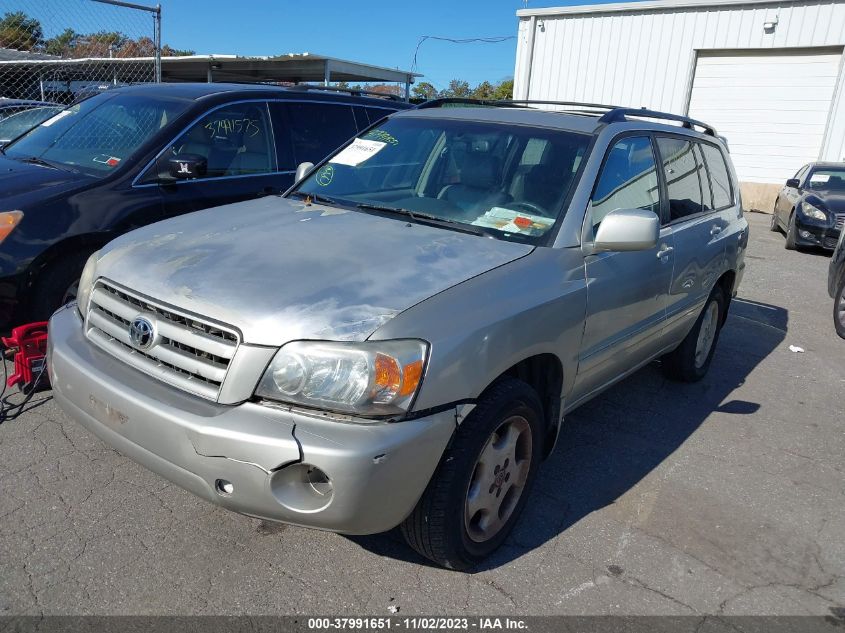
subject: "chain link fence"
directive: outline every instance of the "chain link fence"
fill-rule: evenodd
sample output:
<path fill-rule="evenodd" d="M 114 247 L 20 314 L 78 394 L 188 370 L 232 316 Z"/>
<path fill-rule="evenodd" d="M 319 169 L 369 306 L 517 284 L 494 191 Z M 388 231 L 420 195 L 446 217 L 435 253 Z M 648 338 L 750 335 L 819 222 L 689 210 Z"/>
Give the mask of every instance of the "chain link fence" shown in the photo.
<path fill-rule="evenodd" d="M 0 97 L 51 101 L 66 104 L 114 86 L 157 81 L 161 78 L 160 9 L 116 0 L 0 0 Z M 167 51 L 176 55 L 180 51 Z"/>

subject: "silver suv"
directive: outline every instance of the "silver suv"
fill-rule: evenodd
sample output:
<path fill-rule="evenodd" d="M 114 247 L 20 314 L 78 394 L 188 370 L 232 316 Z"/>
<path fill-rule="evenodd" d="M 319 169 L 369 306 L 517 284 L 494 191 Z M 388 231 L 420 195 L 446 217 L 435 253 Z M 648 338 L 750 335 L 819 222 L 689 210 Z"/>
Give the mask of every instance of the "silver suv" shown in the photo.
<path fill-rule="evenodd" d="M 214 208 L 151 225 L 114 240 L 88 260 L 76 304 L 54 314 L 50 324 L 49 370 L 56 400 L 66 412 L 110 445 L 196 495 L 248 516 L 353 534 L 380 533 L 400 524 L 409 544 L 422 555 L 450 569 L 469 568 L 500 545 L 519 516 L 542 460 L 552 449 L 565 414 L 656 358 L 670 378 L 691 382 L 704 377 L 743 270 L 748 233 L 728 152 L 711 128 L 690 119 L 644 110 L 496 105 L 469 107 L 440 102 L 394 114 L 349 142 L 321 164 L 300 166 L 308 173 L 282 197 L 270 197 Z"/>

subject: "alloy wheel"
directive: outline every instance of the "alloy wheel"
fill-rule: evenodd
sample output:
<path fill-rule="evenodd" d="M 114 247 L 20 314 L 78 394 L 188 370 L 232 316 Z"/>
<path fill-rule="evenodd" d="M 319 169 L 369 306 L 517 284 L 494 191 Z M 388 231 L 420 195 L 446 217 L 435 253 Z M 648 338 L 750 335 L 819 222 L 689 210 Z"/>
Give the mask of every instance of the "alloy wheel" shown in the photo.
<path fill-rule="evenodd" d="M 523 416 L 513 416 L 501 423 L 489 437 L 477 460 L 467 491 L 465 506 L 465 526 L 469 538 L 475 542 L 482 543 L 494 538 L 508 521 L 524 492 L 531 466 L 533 438 L 530 423 Z"/>
<path fill-rule="evenodd" d="M 719 304 L 715 301 L 711 301 L 707 306 L 701 324 L 697 340 L 695 354 L 695 366 L 699 368 L 703 367 L 707 360 L 715 340 L 718 327 L 719 315 Z"/>

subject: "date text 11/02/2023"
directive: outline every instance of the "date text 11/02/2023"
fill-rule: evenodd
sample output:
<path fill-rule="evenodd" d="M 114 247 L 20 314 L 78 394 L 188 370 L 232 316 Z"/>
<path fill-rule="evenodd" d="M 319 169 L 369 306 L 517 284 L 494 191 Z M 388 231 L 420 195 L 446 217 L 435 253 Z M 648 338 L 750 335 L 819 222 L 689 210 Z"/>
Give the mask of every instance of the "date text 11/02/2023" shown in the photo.
<path fill-rule="evenodd" d="M 427 617 L 423 616 L 399 618 L 400 617 L 338 617 L 308 618 L 307 623 L 307 628 L 314 631 L 329 630 L 359 630 L 382 631 L 397 629 L 420 630 L 466 630 L 485 631 L 508 630 L 525 630 L 529 627 L 524 620 L 518 618 L 502 617 L 477 617 L 473 618 L 459 617 Z"/>

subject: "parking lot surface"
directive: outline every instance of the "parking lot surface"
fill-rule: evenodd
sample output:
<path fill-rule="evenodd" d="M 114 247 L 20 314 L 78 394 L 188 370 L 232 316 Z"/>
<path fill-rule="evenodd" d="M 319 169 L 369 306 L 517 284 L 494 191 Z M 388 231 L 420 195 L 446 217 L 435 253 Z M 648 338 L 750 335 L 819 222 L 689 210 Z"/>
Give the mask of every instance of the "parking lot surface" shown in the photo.
<path fill-rule="evenodd" d="M 66 418 L 46 395 L 35 396 L 32 409 L 0 426 L 0 614 L 389 614 L 398 608 L 398 614 L 841 614 L 845 597 L 845 343 L 834 334 L 826 282 L 828 257 L 821 253 L 785 251 L 782 235 L 768 232 L 769 216 L 750 214 L 751 235 L 745 279 L 722 334 L 708 377 L 694 385 L 667 383 L 654 363 L 567 417 L 556 452 L 543 464 L 525 514 L 504 547 L 476 573 L 456 573 L 432 567 L 408 549 L 396 533 L 354 538 L 249 519 L 211 506 L 131 462 Z"/>

